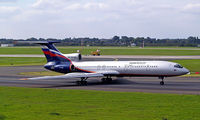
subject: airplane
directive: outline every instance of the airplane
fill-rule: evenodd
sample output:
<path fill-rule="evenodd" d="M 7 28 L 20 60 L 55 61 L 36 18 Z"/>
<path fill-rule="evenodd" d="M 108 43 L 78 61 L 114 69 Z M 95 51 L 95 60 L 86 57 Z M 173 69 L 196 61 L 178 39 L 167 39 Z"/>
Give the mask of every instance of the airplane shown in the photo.
<path fill-rule="evenodd" d="M 63 54 L 54 46 L 55 41 L 39 41 L 35 42 L 34 43 L 42 45 L 42 50 L 47 60 L 47 63 L 43 67 L 49 70 L 61 73 L 64 73 L 64 75 L 54 76 L 47 76 L 30 78 L 26 78 L 26 80 L 36 80 L 57 79 L 79 78 L 82 79 L 76 83 L 81 86 L 83 85 L 87 85 L 87 79 L 93 77 L 102 77 L 102 82 L 107 83 L 111 82 L 112 81 L 112 77 L 158 77 L 160 80 L 161 78 L 160 85 L 164 85 L 164 78 L 167 77 L 177 76 L 184 75 L 189 73 L 189 70 L 181 66 L 180 64 L 172 62 L 164 61 L 81 61 L 81 53 Z"/>

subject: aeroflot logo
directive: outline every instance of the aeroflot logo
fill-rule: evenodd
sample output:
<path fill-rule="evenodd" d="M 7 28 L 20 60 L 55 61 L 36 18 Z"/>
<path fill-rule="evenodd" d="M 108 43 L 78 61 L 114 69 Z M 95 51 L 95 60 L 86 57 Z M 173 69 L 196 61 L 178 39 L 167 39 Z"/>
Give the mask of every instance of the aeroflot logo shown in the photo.
<path fill-rule="evenodd" d="M 44 51 L 44 54 L 50 55 L 52 57 L 60 57 L 66 59 L 70 61 L 71 60 L 62 55 L 57 54 L 59 53 L 54 53 L 50 51 Z"/>

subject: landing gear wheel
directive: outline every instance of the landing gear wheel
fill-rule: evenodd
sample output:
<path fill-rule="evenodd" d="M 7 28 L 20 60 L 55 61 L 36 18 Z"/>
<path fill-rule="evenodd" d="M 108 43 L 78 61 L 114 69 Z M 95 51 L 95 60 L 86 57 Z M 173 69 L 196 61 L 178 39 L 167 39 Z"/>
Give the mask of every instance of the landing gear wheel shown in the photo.
<path fill-rule="evenodd" d="M 86 82 L 87 78 L 81 78 L 81 81 L 77 81 L 77 85 L 80 86 L 86 86 L 87 84 L 87 80 Z"/>
<path fill-rule="evenodd" d="M 107 78 L 108 83 L 109 82 L 112 82 L 112 78 Z"/>
<path fill-rule="evenodd" d="M 112 78 L 110 78 L 106 77 L 108 78 L 104 78 L 100 79 L 102 80 L 102 83 L 108 83 L 112 82 Z"/>
<path fill-rule="evenodd" d="M 160 85 L 164 85 L 164 81 L 162 81 L 161 80 Z"/>
<path fill-rule="evenodd" d="M 87 81 L 82 81 L 82 85 L 84 86 L 87 86 Z"/>
<path fill-rule="evenodd" d="M 87 86 L 87 81 L 77 81 L 77 85 L 80 86 Z"/>
<path fill-rule="evenodd" d="M 106 78 L 103 78 L 101 79 L 102 83 L 106 83 Z"/>
<path fill-rule="evenodd" d="M 161 80 L 160 85 L 164 85 L 164 76 L 162 76 L 158 78 L 163 80 L 162 81 Z"/>

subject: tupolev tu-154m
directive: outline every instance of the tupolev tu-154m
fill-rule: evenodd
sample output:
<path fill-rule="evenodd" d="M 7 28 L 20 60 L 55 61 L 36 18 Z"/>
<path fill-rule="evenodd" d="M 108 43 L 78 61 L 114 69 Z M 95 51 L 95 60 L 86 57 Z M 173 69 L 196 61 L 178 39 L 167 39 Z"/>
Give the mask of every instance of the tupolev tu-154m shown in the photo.
<path fill-rule="evenodd" d="M 61 73 L 65 74 L 64 75 L 54 76 L 45 76 L 41 77 L 27 78 L 29 80 L 35 80 L 56 79 L 63 79 L 76 78 L 80 78 L 80 81 L 76 81 L 78 85 L 87 85 L 87 79 L 93 77 L 102 77 L 102 82 L 107 82 L 105 83 L 112 81 L 112 77 L 134 77 L 138 76 L 143 77 L 158 77 L 160 80 L 161 78 L 160 85 L 164 85 L 164 78 L 167 77 L 177 76 L 184 75 L 189 73 L 189 70 L 183 67 L 179 64 L 173 62 L 163 61 L 81 61 L 81 53 L 63 54 L 53 45 L 58 42 L 48 41 L 40 41 L 34 43 L 39 44 L 43 46 L 42 49 L 43 53 L 44 53 L 47 60 L 47 64 L 44 65 L 44 69 L 45 68 L 49 70 Z"/>

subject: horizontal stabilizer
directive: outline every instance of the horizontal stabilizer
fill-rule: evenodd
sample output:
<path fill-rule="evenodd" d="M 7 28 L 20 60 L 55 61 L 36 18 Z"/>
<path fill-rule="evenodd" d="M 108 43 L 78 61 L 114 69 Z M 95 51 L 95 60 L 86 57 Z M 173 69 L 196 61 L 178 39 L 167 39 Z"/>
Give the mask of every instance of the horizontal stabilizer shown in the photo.
<path fill-rule="evenodd" d="M 48 47 L 49 49 L 54 50 L 58 52 L 61 52 L 52 44 L 57 43 L 61 43 L 57 41 L 34 41 L 31 43 L 43 45 Z"/>
<path fill-rule="evenodd" d="M 25 43 L 34 44 L 38 44 L 46 46 L 50 49 L 55 50 L 55 51 L 60 52 L 53 44 L 56 43 L 61 43 L 58 41 L 16 41 L 19 43 Z"/>
<path fill-rule="evenodd" d="M 36 44 L 48 44 L 61 43 L 58 41 L 27 41 L 23 40 L 25 41 L 15 41 L 18 43 L 23 43 Z"/>

